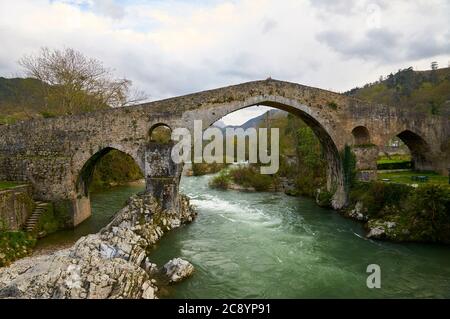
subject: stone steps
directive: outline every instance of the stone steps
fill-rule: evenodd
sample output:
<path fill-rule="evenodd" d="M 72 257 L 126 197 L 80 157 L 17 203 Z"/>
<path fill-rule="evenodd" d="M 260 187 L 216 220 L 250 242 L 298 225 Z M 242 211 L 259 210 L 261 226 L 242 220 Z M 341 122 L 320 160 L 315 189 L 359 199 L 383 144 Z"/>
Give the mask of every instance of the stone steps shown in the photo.
<path fill-rule="evenodd" d="M 48 203 L 40 201 L 35 201 L 36 206 L 33 212 L 26 222 L 24 228 L 27 232 L 33 232 L 36 228 L 39 221 L 39 219 L 43 212 L 45 212 L 47 208 L 48 204 Z"/>

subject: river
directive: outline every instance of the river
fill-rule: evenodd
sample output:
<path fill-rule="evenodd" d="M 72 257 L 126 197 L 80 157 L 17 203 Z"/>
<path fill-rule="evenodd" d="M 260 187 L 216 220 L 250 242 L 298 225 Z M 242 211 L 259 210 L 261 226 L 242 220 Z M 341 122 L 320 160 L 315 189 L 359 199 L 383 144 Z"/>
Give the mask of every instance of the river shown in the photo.
<path fill-rule="evenodd" d="M 150 259 L 160 265 L 175 257 L 182 257 L 193 263 L 196 269 L 195 274 L 184 282 L 167 288 L 161 297 L 170 298 L 393 298 L 411 297 L 428 298 L 450 298 L 450 247 L 437 245 L 399 244 L 364 239 L 362 224 L 344 218 L 334 211 L 320 208 L 310 199 L 286 196 L 280 193 L 250 193 L 213 190 L 208 187 L 209 176 L 196 177 L 182 177 L 181 191 L 188 195 L 199 213 L 197 220 L 191 224 L 171 232 L 163 238 L 151 254 Z M 112 213 L 122 207 L 125 200 L 132 194 L 142 190 L 142 186 L 121 186 L 99 193 L 92 194 L 92 204 L 93 216 L 74 231 L 59 232 L 40 241 L 38 251 L 57 245 L 67 245 L 83 235 L 97 231 L 110 220 Z M 367 276 L 366 269 L 369 264 L 378 264 L 381 268 L 381 289 L 368 289 L 366 283 Z"/>

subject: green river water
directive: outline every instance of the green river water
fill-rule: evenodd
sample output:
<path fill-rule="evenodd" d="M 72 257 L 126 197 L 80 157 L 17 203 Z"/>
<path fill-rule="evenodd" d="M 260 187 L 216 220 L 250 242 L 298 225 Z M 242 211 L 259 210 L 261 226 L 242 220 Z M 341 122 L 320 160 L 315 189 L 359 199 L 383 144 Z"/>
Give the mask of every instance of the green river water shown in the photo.
<path fill-rule="evenodd" d="M 164 290 L 163 298 L 313 298 L 398 298 L 407 297 L 430 298 L 450 298 L 450 248 L 445 246 L 413 244 L 397 244 L 365 239 L 361 224 L 344 218 L 334 211 L 318 208 L 311 199 L 290 197 L 280 193 L 250 193 L 213 190 L 208 187 L 209 176 L 196 177 L 183 177 L 181 190 L 191 198 L 191 203 L 197 208 L 199 215 L 193 223 L 171 232 L 162 239 L 150 256 L 151 260 L 161 266 L 171 258 L 182 257 L 193 263 L 196 269 L 194 275 L 185 281 Z M 38 250 L 54 246 L 68 245 L 83 235 L 97 231 L 109 221 L 114 212 L 121 208 L 129 196 L 142 190 L 142 186 L 126 186 L 92 194 L 93 216 L 74 231 L 59 232 L 39 241 Z M 366 269 L 369 264 L 378 264 L 381 268 L 381 289 L 368 289 L 366 283 L 367 276 Z"/>

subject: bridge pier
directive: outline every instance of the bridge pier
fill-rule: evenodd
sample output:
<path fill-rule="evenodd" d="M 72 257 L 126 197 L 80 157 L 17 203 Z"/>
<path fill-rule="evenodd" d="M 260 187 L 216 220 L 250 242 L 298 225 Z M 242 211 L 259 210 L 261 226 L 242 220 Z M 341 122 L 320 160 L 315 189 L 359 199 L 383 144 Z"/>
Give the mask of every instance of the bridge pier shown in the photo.
<path fill-rule="evenodd" d="M 179 207 L 178 199 L 179 185 L 182 169 L 182 164 L 177 164 L 172 161 L 171 154 L 173 143 L 161 144 L 150 142 L 145 149 L 145 169 L 146 191 L 154 196 L 163 209 L 172 209 L 177 211 Z"/>
<path fill-rule="evenodd" d="M 71 202 L 72 210 L 73 210 L 71 215 L 73 216 L 72 223 L 74 227 L 75 227 L 84 221 L 91 216 L 92 213 L 91 208 L 91 204 L 89 195 L 87 196 L 81 196 L 78 198 L 73 199 Z"/>
<path fill-rule="evenodd" d="M 363 181 L 369 181 L 377 179 L 377 163 L 379 148 L 375 145 L 369 145 L 359 146 L 357 145 L 352 147 L 352 150 L 356 158 L 356 161 L 357 179 Z"/>

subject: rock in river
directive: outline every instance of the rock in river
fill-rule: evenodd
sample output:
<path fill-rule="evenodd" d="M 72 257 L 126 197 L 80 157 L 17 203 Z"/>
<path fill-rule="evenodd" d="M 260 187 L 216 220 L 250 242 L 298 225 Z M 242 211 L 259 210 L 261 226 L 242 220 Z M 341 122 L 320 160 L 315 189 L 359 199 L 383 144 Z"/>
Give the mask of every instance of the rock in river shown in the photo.
<path fill-rule="evenodd" d="M 189 262 L 180 258 L 174 258 L 165 264 L 163 268 L 164 272 L 172 283 L 181 281 L 182 280 L 192 275 L 194 271 L 194 266 Z"/>

